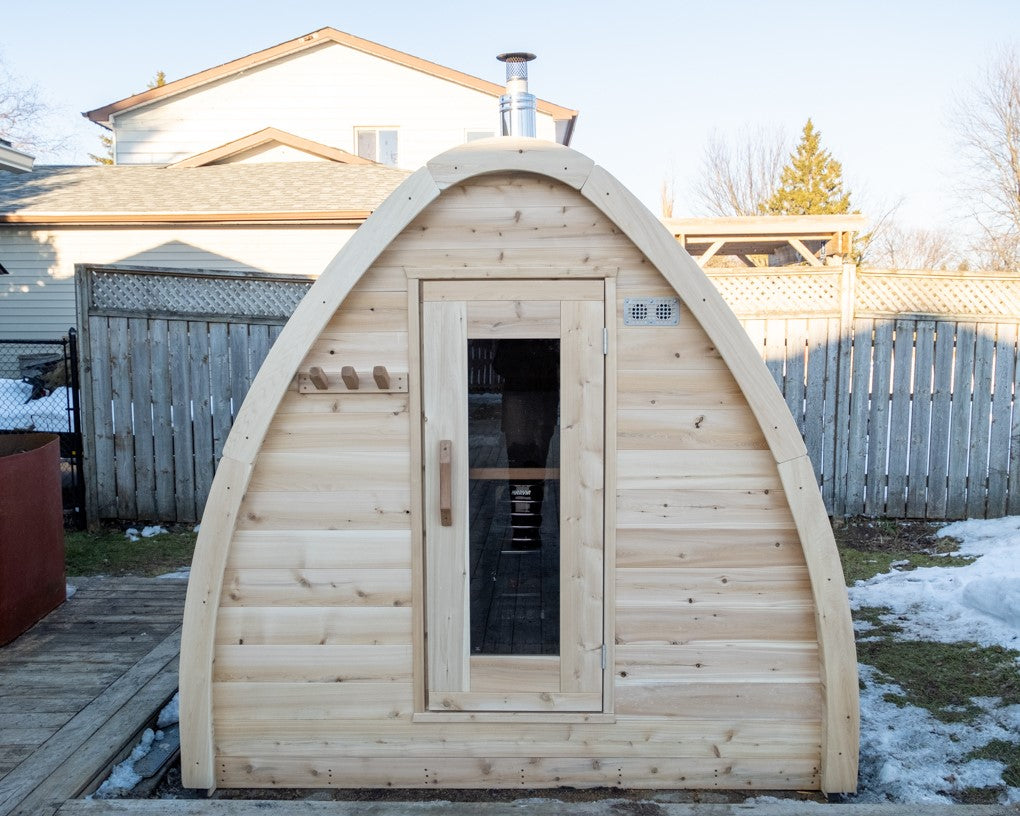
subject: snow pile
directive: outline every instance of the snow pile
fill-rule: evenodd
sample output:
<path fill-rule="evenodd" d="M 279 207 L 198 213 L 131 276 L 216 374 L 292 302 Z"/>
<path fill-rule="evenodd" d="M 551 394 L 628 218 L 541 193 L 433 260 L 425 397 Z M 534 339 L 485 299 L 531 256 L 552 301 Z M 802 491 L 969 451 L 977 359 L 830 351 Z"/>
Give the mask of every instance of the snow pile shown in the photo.
<path fill-rule="evenodd" d="M 155 743 L 161 742 L 165 738 L 162 730 L 145 729 L 139 742 L 132 751 L 129 757 L 114 767 L 110 775 L 94 793 L 86 799 L 109 799 L 127 795 L 144 777 L 136 771 L 136 765 L 149 754 Z M 164 729 L 176 724 L 179 719 L 179 692 L 171 700 L 161 711 L 157 720 L 157 729 Z"/>
<path fill-rule="evenodd" d="M 162 534 L 168 533 L 168 530 L 158 525 L 146 526 L 140 531 L 136 528 L 132 527 L 125 530 L 125 536 L 131 541 L 137 541 L 141 538 L 150 538 Z"/>
<path fill-rule="evenodd" d="M 159 715 L 157 721 L 157 727 L 161 729 L 168 727 L 179 722 L 179 693 L 178 691 L 162 710 Z"/>
<path fill-rule="evenodd" d="M 895 623 L 903 629 L 903 638 L 943 642 L 974 641 L 983 646 L 999 645 L 1020 650 L 1020 516 L 999 519 L 963 521 L 951 524 L 939 531 L 939 536 L 951 536 L 961 540 L 960 549 L 953 554 L 978 558 L 967 566 L 949 568 L 931 567 L 907 571 L 894 570 L 857 583 L 849 591 L 852 609 L 875 605 L 889 608 Z"/>
<path fill-rule="evenodd" d="M 94 793 L 94 798 L 104 799 L 120 797 L 129 791 L 143 779 L 135 770 L 135 764 L 149 753 L 154 742 L 163 739 L 162 731 L 155 732 L 151 729 L 145 729 L 139 743 L 132 751 L 129 757 L 114 767 L 110 775 Z"/>
<path fill-rule="evenodd" d="M 68 390 L 64 387 L 56 388 L 50 395 L 34 400 L 30 399 L 33 389 L 32 385 L 16 379 L 0 379 L 0 429 L 7 430 L 23 429 L 40 432 L 65 432 L 69 431 Z"/>
<path fill-rule="evenodd" d="M 892 612 L 882 618 L 902 628 L 901 638 L 949 643 L 966 641 L 1020 650 L 1020 516 L 989 520 L 970 520 L 947 525 L 937 535 L 951 536 L 962 541 L 956 554 L 977 559 L 969 565 L 896 570 L 857 583 L 849 589 L 851 607 L 886 607 Z M 922 707 L 899 706 L 884 699 L 885 694 L 902 695 L 900 688 L 879 682 L 874 668 L 860 665 L 861 678 L 865 685 L 861 693 L 861 769 L 858 802 L 952 803 L 951 795 L 969 787 L 996 787 L 1002 785 L 1003 764 L 989 760 L 966 760 L 967 754 L 993 740 L 1015 742 L 1020 734 L 1020 706 L 1002 706 L 999 699 L 974 699 L 983 712 L 973 723 L 942 723 Z M 1020 803 L 1020 788 L 1007 788 L 1006 803 Z M 869 626 L 856 622 L 855 629 L 866 637 Z"/>

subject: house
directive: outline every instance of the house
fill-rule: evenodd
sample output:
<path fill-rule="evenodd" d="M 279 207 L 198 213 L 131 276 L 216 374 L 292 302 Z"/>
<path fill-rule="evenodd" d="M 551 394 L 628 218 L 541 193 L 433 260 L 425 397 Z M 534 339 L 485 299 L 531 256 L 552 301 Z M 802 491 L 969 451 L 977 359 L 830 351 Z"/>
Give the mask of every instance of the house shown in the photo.
<path fill-rule="evenodd" d="M 38 167 L 31 173 L 0 172 L 0 276 L 0 337 L 41 339 L 62 336 L 75 322 L 74 266 L 81 263 L 120 264 L 315 274 L 405 175 L 437 152 L 497 132 L 502 86 L 330 28 L 323 29 L 110 104 L 84 114 L 113 132 L 115 165 L 111 167 Z M 540 136 L 567 144 L 573 132 L 578 111 L 539 100 L 535 117 Z M 18 159 L 20 169 L 28 169 L 14 150 L 0 146 L 0 158 Z"/>
<path fill-rule="evenodd" d="M 75 264 L 86 263 L 236 270 L 315 275 L 367 216 L 408 174 L 404 171 L 375 164 L 350 164 L 334 161 L 217 164 L 186 168 L 153 166 L 40 167 L 26 174 L 0 173 L 0 261 L 7 273 L 0 276 L 0 337 L 44 339 L 63 336 L 75 322 Z"/>
<path fill-rule="evenodd" d="M 273 127 L 387 165 L 415 170 L 436 154 L 464 142 L 498 134 L 498 100 L 505 87 L 328 27 L 85 113 L 86 118 L 113 131 L 115 164 L 171 164 Z M 579 112 L 538 99 L 536 120 L 538 137 L 569 145 Z"/>

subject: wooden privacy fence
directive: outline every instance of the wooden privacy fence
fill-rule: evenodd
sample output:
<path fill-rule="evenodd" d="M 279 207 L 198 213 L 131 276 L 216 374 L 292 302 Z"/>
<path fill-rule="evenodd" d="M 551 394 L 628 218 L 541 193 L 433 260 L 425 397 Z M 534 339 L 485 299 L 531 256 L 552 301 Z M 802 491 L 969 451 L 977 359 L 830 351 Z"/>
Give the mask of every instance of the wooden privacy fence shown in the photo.
<path fill-rule="evenodd" d="M 839 516 L 857 515 L 942 519 L 1000 516 L 1020 512 L 1020 412 L 1015 410 L 1018 378 L 1017 327 L 1020 320 L 1020 275 L 1008 273 L 862 270 L 846 267 L 727 270 L 708 270 L 711 277 L 739 317 L 772 372 L 803 435 L 830 513 Z"/>
<path fill-rule="evenodd" d="M 82 366 L 84 445 L 89 519 L 111 518 L 193 522 L 201 515 L 223 445 L 240 404 L 279 331 L 312 282 L 309 277 L 193 270 L 127 269 L 83 265 L 76 268 Z"/>
<path fill-rule="evenodd" d="M 1017 345 L 1020 316 L 1020 274 L 861 270 L 846 266 L 707 270 L 769 366 L 805 439 L 829 512 L 837 516 L 858 515 L 943 519 L 1020 514 L 1020 411 L 1014 410 L 1020 369 Z M 78 266 L 77 273 L 82 352 L 87 499 L 91 517 L 194 522 L 201 514 L 223 442 L 250 383 L 285 320 L 310 285 L 310 278 L 242 273 Z"/>

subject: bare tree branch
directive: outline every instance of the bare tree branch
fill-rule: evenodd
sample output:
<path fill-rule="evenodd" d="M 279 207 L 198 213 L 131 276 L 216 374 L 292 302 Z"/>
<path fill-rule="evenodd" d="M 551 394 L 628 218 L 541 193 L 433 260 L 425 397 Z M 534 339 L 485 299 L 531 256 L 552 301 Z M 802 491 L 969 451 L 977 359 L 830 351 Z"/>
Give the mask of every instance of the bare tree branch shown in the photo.
<path fill-rule="evenodd" d="M 9 69 L 0 52 L 0 138 L 10 142 L 13 147 L 36 155 L 55 152 L 64 148 L 68 140 L 67 134 L 52 133 L 47 121 L 54 113 L 37 86 L 24 81 Z"/>
<path fill-rule="evenodd" d="M 712 133 L 706 145 L 701 171 L 693 186 L 694 197 L 708 214 L 717 216 L 758 215 L 764 202 L 770 198 L 778 185 L 782 169 L 789 152 L 789 143 L 784 131 L 777 129 L 746 125 L 732 142 L 717 131 Z"/>
<path fill-rule="evenodd" d="M 905 227 L 895 222 L 884 224 L 879 234 L 869 243 L 866 256 L 869 267 L 900 269 L 948 269 L 957 267 L 962 259 L 954 235 L 947 230 Z"/>
<path fill-rule="evenodd" d="M 1002 50 L 988 67 L 982 80 L 973 86 L 968 96 L 956 100 L 952 120 L 967 171 L 960 181 L 959 192 L 969 205 L 982 234 L 982 242 L 974 251 L 982 264 L 1005 268 L 1020 265 L 1020 54 L 1013 48 Z"/>
<path fill-rule="evenodd" d="M 672 218 L 674 210 L 676 187 L 676 180 L 674 172 L 670 171 L 662 180 L 660 190 L 660 213 L 663 218 Z"/>

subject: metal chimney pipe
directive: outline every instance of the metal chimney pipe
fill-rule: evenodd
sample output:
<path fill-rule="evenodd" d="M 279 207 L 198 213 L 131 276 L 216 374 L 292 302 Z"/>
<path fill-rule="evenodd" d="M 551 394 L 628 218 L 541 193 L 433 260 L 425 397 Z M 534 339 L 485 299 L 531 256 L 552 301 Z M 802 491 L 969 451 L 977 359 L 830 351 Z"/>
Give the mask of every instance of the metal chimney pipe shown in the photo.
<path fill-rule="evenodd" d="M 527 63 L 535 59 L 535 54 L 524 52 L 509 52 L 497 55 L 497 59 L 506 64 L 506 94 L 500 97 L 501 136 L 536 137 L 536 107 L 534 95 L 528 93 Z"/>

